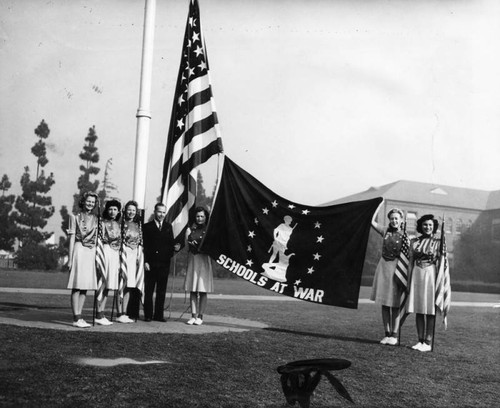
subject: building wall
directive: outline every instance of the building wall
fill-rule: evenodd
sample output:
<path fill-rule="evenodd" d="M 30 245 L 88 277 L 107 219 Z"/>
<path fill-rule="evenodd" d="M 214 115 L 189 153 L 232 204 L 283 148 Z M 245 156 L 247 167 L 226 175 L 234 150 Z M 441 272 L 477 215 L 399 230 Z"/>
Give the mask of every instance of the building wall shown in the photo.
<path fill-rule="evenodd" d="M 387 212 L 392 208 L 396 207 L 401 209 L 407 217 L 409 235 L 416 236 L 415 223 L 417 219 L 426 214 L 433 214 L 441 222 L 444 214 L 447 247 L 453 281 L 468 282 L 476 281 L 488 284 L 500 284 L 500 209 L 485 211 L 480 211 L 440 206 L 429 204 L 421 204 L 385 199 L 377 215 L 376 220 L 380 225 L 388 226 Z M 370 233 L 369 247 L 367 251 L 363 280 L 363 284 L 370 285 L 372 281 L 376 265 L 381 255 L 382 240 L 378 234 Z"/>
<path fill-rule="evenodd" d="M 432 214 L 440 221 L 440 229 L 444 215 L 447 247 L 452 259 L 453 255 L 454 244 L 460 237 L 462 233 L 473 227 L 481 214 L 481 211 L 454 208 L 450 207 L 437 206 L 430 204 L 419 204 L 388 199 L 384 201 L 383 207 L 380 210 L 377 217 L 377 223 L 384 225 L 388 225 L 388 220 L 386 216 L 390 209 L 395 207 L 399 208 L 405 213 L 407 221 L 407 230 L 410 236 L 417 236 L 416 227 L 416 221 L 422 216 L 426 214 Z M 500 210 L 498 219 L 500 219 Z"/>

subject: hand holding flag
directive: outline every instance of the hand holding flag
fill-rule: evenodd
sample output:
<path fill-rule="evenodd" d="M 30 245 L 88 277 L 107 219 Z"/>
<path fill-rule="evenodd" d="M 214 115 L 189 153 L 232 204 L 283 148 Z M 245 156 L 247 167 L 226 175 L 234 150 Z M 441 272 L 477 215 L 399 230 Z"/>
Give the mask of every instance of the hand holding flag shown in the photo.
<path fill-rule="evenodd" d="M 442 313 L 443 317 L 443 322 L 447 330 L 447 316 L 450 309 L 451 301 L 451 289 L 450 278 L 449 263 L 447 253 L 446 241 L 444 227 L 444 219 L 443 221 L 441 231 L 440 255 L 438 273 L 436 279 L 436 288 L 435 301 L 436 309 Z"/>

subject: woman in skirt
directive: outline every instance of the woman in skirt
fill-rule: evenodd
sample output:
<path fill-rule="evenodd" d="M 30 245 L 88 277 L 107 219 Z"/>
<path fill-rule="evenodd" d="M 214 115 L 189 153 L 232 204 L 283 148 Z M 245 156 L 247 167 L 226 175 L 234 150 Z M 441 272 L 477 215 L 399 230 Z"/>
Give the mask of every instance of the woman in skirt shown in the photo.
<path fill-rule="evenodd" d="M 70 273 L 67 288 L 72 289 L 71 296 L 71 304 L 73 316 L 73 327 L 86 328 L 91 326 L 82 317 L 82 312 L 84 304 L 86 298 L 87 290 L 97 290 L 97 283 L 95 262 L 96 252 L 96 244 L 98 229 L 98 217 L 93 213 L 98 199 L 96 194 L 92 192 L 85 192 L 79 201 L 80 213 L 76 215 L 70 214 L 68 231 L 69 239 L 69 257 Z"/>
<path fill-rule="evenodd" d="M 431 351 L 431 346 L 435 320 L 435 286 L 437 270 L 437 264 L 440 254 L 440 240 L 434 236 L 438 228 L 439 223 L 431 213 L 423 216 L 417 220 L 417 232 L 421 234 L 418 238 L 413 241 L 411 245 L 412 271 L 411 275 L 410 290 L 408 301 L 408 313 L 416 313 L 416 322 L 418 338 L 418 343 L 411 348 L 424 352 Z"/>
<path fill-rule="evenodd" d="M 185 281 L 185 291 L 190 293 L 190 300 L 192 316 L 187 322 L 188 325 L 201 325 L 203 322 L 203 316 L 207 303 L 207 293 L 213 292 L 213 266 L 211 258 L 206 254 L 200 252 L 199 247 L 205 235 L 209 213 L 204 207 L 197 207 L 195 210 L 195 223 L 187 230 L 186 235 L 188 246 L 188 259 L 186 276 Z"/>
<path fill-rule="evenodd" d="M 119 283 L 118 279 L 119 273 L 119 253 L 121 241 L 121 230 L 119 222 L 121 207 L 121 203 L 117 200 L 111 200 L 106 202 L 102 218 L 104 256 L 105 260 L 106 287 L 103 293 L 103 297 L 98 306 L 97 314 L 95 322 L 101 325 L 111 325 L 112 323 L 105 317 L 104 312 L 107 298 L 110 290 L 116 291 L 119 287 Z"/>
<path fill-rule="evenodd" d="M 142 251 L 142 238 L 138 205 L 135 201 L 130 201 L 125 204 L 121 233 L 122 239 L 120 252 L 121 260 L 121 275 L 120 279 L 124 282 L 123 298 L 120 297 L 118 304 L 118 316 L 117 321 L 121 323 L 133 323 L 134 321 L 126 314 L 131 292 L 141 286 L 140 280 L 143 273 L 143 265 L 139 264 L 143 262 Z"/>
<path fill-rule="evenodd" d="M 372 226 L 383 238 L 382 256 L 376 268 L 370 299 L 374 301 L 382 307 L 382 318 L 385 336 L 379 343 L 386 345 L 398 345 L 399 315 L 399 309 L 400 301 L 403 289 L 399 285 L 395 277 L 396 268 L 403 240 L 402 222 L 404 216 L 402 210 L 393 207 L 388 213 L 389 225 L 387 228 L 381 227 L 375 220 L 375 216 L 372 222 Z"/>

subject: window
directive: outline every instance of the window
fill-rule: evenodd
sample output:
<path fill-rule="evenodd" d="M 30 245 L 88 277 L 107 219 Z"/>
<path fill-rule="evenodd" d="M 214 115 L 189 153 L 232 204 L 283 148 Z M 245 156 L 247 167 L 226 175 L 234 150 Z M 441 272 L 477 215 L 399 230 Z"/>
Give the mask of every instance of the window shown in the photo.
<path fill-rule="evenodd" d="M 407 223 L 406 228 L 408 235 L 412 235 L 416 234 L 416 228 L 417 214 L 414 212 L 407 212 L 406 219 L 406 223 Z"/>
<path fill-rule="evenodd" d="M 493 220 L 492 221 L 492 226 L 491 231 L 492 241 L 500 242 L 500 219 L 495 219 Z"/>
<path fill-rule="evenodd" d="M 451 234 L 452 232 L 453 219 L 449 217 L 446 219 L 445 226 L 445 233 L 447 234 Z"/>
<path fill-rule="evenodd" d="M 430 191 L 433 194 L 444 195 L 448 195 L 448 193 L 446 191 L 439 187 L 437 187 Z"/>
<path fill-rule="evenodd" d="M 457 235 L 460 235 L 463 231 L 463 222 L 460 218 L 456 220 L 455 230 Z"/>
<path fill-rule="evenodd" d="M 469 230 L 472 228 L 473 222 L 471 219 L 469 219 L 466 226 L 466 229 Z"/>

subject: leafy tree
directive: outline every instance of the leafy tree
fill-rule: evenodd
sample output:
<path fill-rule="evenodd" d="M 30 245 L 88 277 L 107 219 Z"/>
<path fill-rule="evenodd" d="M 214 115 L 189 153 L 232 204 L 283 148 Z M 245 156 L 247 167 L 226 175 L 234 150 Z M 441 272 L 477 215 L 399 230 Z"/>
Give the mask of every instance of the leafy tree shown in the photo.
<path fill-rule="evenodd" d="M 6 191 L 8 191 L 12 185 L 7 175 L 4 174 L 0 182 L 0 189 L 3 193 L 0 197 L 0 249 L 11 251 L 15 240 L 15 226 L 12 222 L 11 218 L 9 215 L 12 210 L 15 199 L 15 195 L 5 195 Z"/>
<path fill-rule="evenodd" d="M 500 251 L 498 251 L 498 244 L 492 241 L 490 236 L 483 231 L 476 229 L 471 229 L 463 232 L 454 244 L 454 258 L 452 263 L 450 272 L 452 286 L 454 281 L 472 281 L 488 283 L 500 283 Z"/>
<path fill-rule="evenodd" d="M 61 228 L 65 235 L 59 238 L 58 249 L 59 255 L 63 258 L 69 254 L 69 242 L 66 235 L 69 228 L 69 213 L 67 208 L 64 204 L 60 210 L 60 214 L 62 219 Z M 67 270 L 67 266 L 63 266 L 63 269 Z"/>
<path fill-rule="evenodd" d="M 69 226 L 69 213 L 67 207 L 68 206 L 63 205 L 62 207 L 61 205 L 60 214 L 62 219 L 61 228 L 65 235 L 67 233 Z"/>
<path fill-rule="evenodd" d="M 19 268 L 34 270 L 32 269 L 52 270 L 56 269 L 58 265 L 59 253 L 58 255 L 57 247 L 53 246 L 46 246 L 33 242 L 29 242 L 17 251 L 16 256 L 16 263 Z"/>
<path fill-rule="evenodd" d="M 52 204 L 52 198 L 47 195 L 55 181 L 52 173 L 47 177 L 43 168 L 47 165 L 49 161 L 46 155 L 46 147 L 44 139 L 47 139 L 50 133 L 48 126 L 43 119 L 34 132 L 39 139 L 31 149 L 32 153 L 37 159 L 36 177 L 31 181 L 30 169 L 26 165 L 20 182 L 22 189 L 22 195 L 17 197 L 15 204 L 15 211 L 11 214 L 11 218 L 16 226 L 16 236 L 25 244 L 30 242 L 39 243 L 44 241 L 50 237 L 52 233 L 44 232 L 43 229 L 46 225 L 48 219 L 54 214 L 54 208 Z"/>

